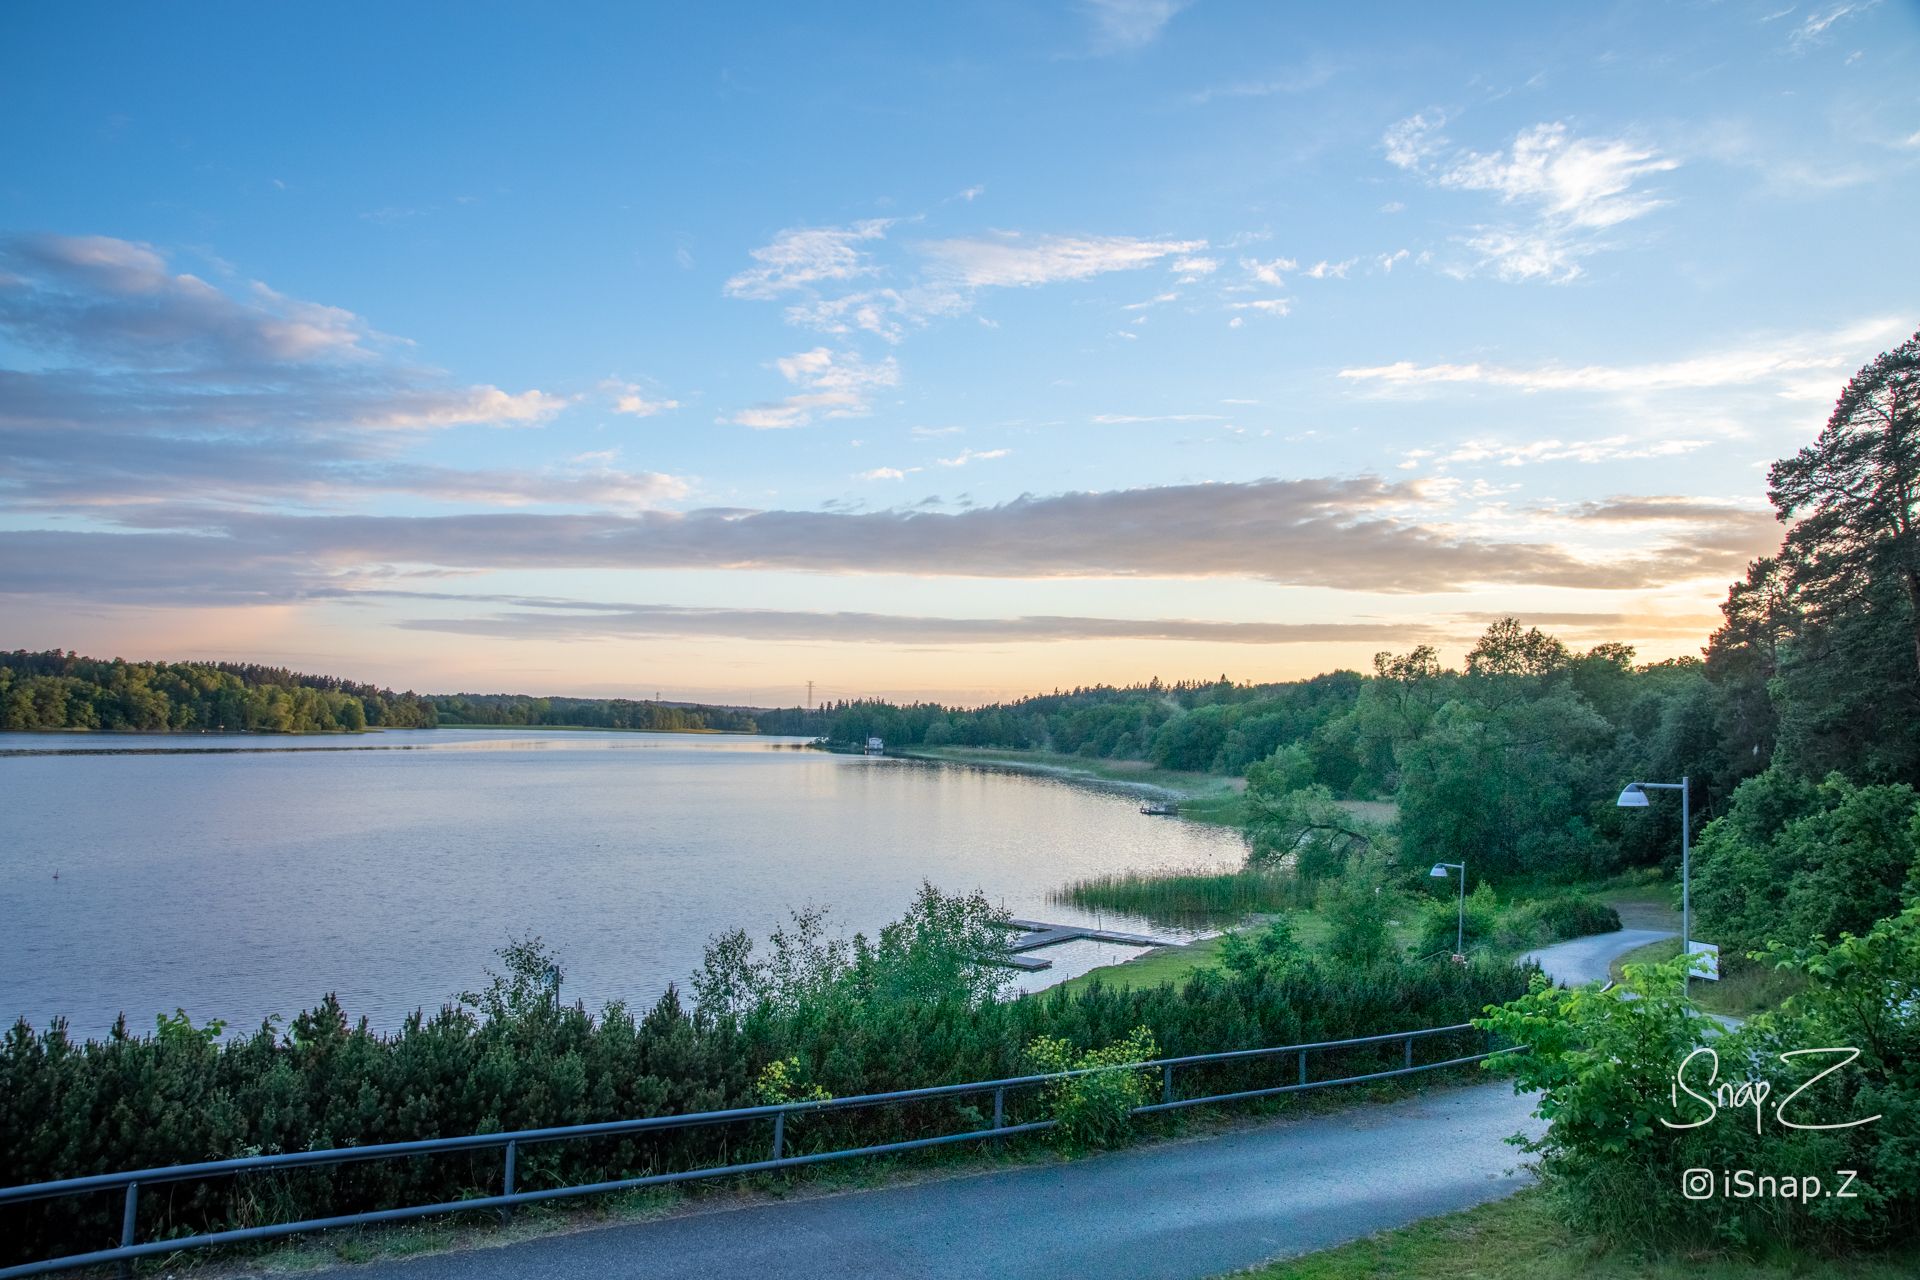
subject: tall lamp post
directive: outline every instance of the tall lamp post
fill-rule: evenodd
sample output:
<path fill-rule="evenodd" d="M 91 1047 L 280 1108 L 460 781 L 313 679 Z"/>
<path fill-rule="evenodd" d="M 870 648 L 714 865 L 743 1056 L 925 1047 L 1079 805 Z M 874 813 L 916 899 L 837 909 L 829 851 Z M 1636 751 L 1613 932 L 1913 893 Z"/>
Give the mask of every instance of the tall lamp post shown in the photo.
<path fill-rule="evenodd" d="M 1650 804 L 1646 791 L 1655 789 L 1680 791 L 1682 800 L 1682 954 L 1686 957 L 1683 975 L 1683 995 L 1690 994 L 1690 980 L 1693 963 L 1691 950 L 1690 919 L 1690 779 L 1684 775 L 1679 783 L 1632 782 L 1622 790 L 1616 804 L 1622 808 L 1645 808 Z"/>
<path fill-rule="evenodd" d="M 1443 862 L 1434 864 L 1430 872 L 1430 878 L 1445 879 L 1449 876 L 1449 868 L 1457 869 L 1459 873 L 1459 888 L 1457 928 L 1456 955 L 1464 957 L 1464 899 L 1466 867 L 1464 863 L 1447 863 Z"/>

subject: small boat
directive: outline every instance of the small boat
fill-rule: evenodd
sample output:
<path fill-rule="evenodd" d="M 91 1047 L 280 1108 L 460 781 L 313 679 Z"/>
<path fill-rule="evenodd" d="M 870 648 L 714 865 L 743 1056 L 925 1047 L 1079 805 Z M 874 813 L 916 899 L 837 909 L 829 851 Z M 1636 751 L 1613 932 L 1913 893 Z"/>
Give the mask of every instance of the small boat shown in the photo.
<path fill-rule="evenodd" d="M 1174 816 L 1178 814 L 1178 805 L 1176 801 L 1168 800 L 1153 800 L 1141 804 L 1139 812 L 1145 815 L 1160 816 Z"/>

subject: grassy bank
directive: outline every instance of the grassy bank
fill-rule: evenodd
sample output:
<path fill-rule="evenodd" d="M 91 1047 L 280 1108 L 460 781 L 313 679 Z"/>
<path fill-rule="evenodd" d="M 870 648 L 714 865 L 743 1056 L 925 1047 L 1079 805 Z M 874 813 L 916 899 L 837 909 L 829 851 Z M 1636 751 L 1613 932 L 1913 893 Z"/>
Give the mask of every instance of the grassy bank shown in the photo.
<path fill-rule="evenodd" d="M 1693 998 L 1700 1008 L 1711 1013 L 1743 1018 L 1774 1008 L 1806 986 L 1799 974 L 1780 972 L 1737 956 L 1722 955 L 1721 979 L 1717 981 L 1696 980 L 1691 987 Z M 1679 939 L 1673 938 L 1658 941 L 1628 952 L 1614 960 L 1610 967 L 1611 976 L 1618 982 L 1624 965 L 1657 963 L 1676 958 L 1679 953 Z"/>
<path fill-rule="evenodd" d="M 1060 753 L 1003 749 L 954 747 L 914 747 L 894 753 L 905 757 L 1024 771 L 1124 787 L 1158 798 L 1178 799 L 1182 818 L 1224 826 L 1240 826 L 1243 821 L 1241 797 L 1246 780 L 1211 774 L 1159 769 L 1145 762 L 1095 759 Z"/>
<path fill-rule="evenodd" d="M 1783 1280 L 1844 1275 L 1857 1280 L 1899 1280 L 1920 1274 L 1920 1244 L 1876 1257 L 1820 1258 L 1797 1253 L 1746 1259 L 1711 1256 L 1642 1257 L 1614 1252 L 1571 1231 L 1554 1218 L 1547 1194 L 1536 1189 L 1462 1213 L 1434 1218 L 1335 1248 L 1279 1262 L 1239 1274 L 1252 1280 L 1663 1280 Z"/>

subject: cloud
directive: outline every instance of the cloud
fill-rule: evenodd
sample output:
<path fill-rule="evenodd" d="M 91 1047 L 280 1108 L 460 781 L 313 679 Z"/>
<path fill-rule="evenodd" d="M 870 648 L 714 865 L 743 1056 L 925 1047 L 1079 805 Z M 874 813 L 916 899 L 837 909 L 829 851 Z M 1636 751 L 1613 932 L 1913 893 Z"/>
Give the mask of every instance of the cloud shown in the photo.
<path fill-rule="evenodd" d="M 1298 264 L 1295 260 L 1283 257 L 1264 261 L 1252 258 L 1242 258 L 1239 263 L 1252 279 L 1261 284 L 1276 288 L 1286 287 L 1282 273 L 1296 268 Z"/>
<path fill-rule="evenodd" d="M 1316 60 L 1312 65 L 1297 73 L 1267 80 L 1243 81 L 1202 89 L 1190 95 L 1190 101 L 1196 105 L 1204 105 L 1217 99 L 1259 98 L 1282 94 L 1290 95 L 1308 92 L 1327 84 L 1339 70 L 1331 61 Z"/>
<path fill-rule="evenodd" d="M 969 288 L 1029 286 L 1084 279 L 1108 272 L 1141 269 L 1170 257 L 1190 255 L 1208 247 L 1205 240 L 1152 240 L 1123 236 L 1082 237 L 1001 232 L 985 237 L 960 238 L 925 242 L 918 247 L 930 260 L 932 272 L 942 281 Z"/>
<path fill-rule="evenodd" d="M 1834 332 L 1768 340 L 1678 360 L 1624 365 L 1602 365 L 1514 367 L 1479 363 L 1422 365 L 1409 361 L 1340 370 L 1339 377 L 1390 389 L 1452 384 L 1477 384 L 1531 392 L 1554 391 L 1631 394 L 1665 391 L 1776 384 L 1794 391 L 1809 373 L 1827 373 L 1838 379 L 1860 362 L 1862 346 L 1910 332 L 1907 320 L 1888 317 L 1867 320 Z M 1836 383 L 1826 382 L 1831 393 Z"/>
<path fill-rule="evenodd" d="M 1345 279 L 1353 266 L 1357 264 L 1359 258 L 1350 258 L 1336 263 L 1325 260 L 1321 260 L 1305 270 L 1303 274 L 1314 279 Z"/>
<path fill-rule="evenodd" d="M 776 641 L 927 645 L 1084 642 L 1094 640 L 1178 641 L 1262 645 L 1362 641 L 1400 644 L 1433 632 L 1421 623 L 1392 622 L 1285 623 L 1035 615 L 997 618 L 968 618 L 865 613 L 582 603 L 508 599 L 500 602 L 520 606 L 477 617 L 416 617 L 397 623 L 402 629 L 519 640 L 578 640 L 645 637 L 702 637 Z M 420 593 L 420 599 L 469 599 Z"/>
<path fill-rule="evenodd" d="M 1677 169 L 1679 161 L 1628 139 L 1577 139 L 1563 122 L 1540 123 L 1518 133 L 1509 149 L 1485 154 L 1452 147 L 1441 133 L 1445 117 L 1416 114 L 1388 128 L 1381 142 L 1388 161 L 1438 188 L 1492 193 L 1502 205 L 1527 207 L 1532 218 L 1527 224 L 1481 227 L 1464 241 L 1477 257 L 1476 269 L 1490 269 L 1501 279 L 1567 281 L 1581 275 L 1580 259 L 1606 247 L 1597 234 L 1662 208 L 1668 201 L 1636 187 L 1645 177 Z"/>
<path fill-rule="evenodd" d="M 818 347 L 776 360 L 774 365 L 788 382 L 802 389 L 780 401 L 754 406 L 737 412 L 727 421 L 755 429 L 781 429 L 805 426 L 819 416 L 831 418 L 862 416 L 870 411 L 873 392 L 898 384 L 898 363 L 891 357 L 873 364 L 856 353 Z"/>
<path fill-rule="evenodd" d="M 1192 0 L 1082 0 L 1082 8 L 1093 22 L 1096 51 L 1106 53 L 1135 50 L 1152 43 L 1158 38 L 1170 20 L 1190 4 Z"/>
<path fill-rule="evenodd" d="M 787 292 L 828 282 L 840 282 L 871 274 L 877 269 L 858 245 L 883 238 L 893 219 L 869 219 L 844 227 L 794 228 L 781 231 L 770 244 L 749 252 L 758 265 L 731 277 L 722 288 L 730 296 L 754 299 L 771 299 Z"/>
<path fill-rule="evenodd" d="M 238 298 L 193 275 L 172 273 L 161 253 L 147 245 L 107 237 L 28 234 L 0 241 L 0 331 L 26 347 L 57 354 L 84 354 L 88 359 L 141 367 L 217 366 L 250 368 L 330 358 L 369 358 L 366 342 L 374 336 L 363 321 L 344 309 L 291 299 L 256 281 Z"/>
<path fill-rule="evenodd" d="M 862 481 L 873 481 L 888 480 L 895 481 L 904 480 L 909 471 L 917 471 L 918 467 L 905 470 L 886 467 L 879 467 L 871 470 L 855 474 L 854 479 Z"/>
<path fill-rule="evenodd" d="M 973 461 L 986 460 L 995 460 L 1009 456 L 1011 450 L 1004 448 L 988 450 L 979 450 L 965 449 L 959 454 L 953 457 L 936 459 L 937 465 L 948 468 L 952 468 L 964 466 Z"/>
<path fill-rule="evenodd" d="M 398 457 L 414 435 L 468 425 L 538 426 L 562 411 L 570 399 L 539 390 L 509 391 L 489 384 L 461 385 L 405 357 L 408 344 L 378 333 L 350 310 L 286 296 L 260 281 L 219 286 L 174 268 L 157 247 L 107 237 L 36 234 L 0 239 L 0 337 L 37 357 L 22 369 L 0 370 L 0 497 L 16 506 L 93 506 L 177 499 L 182 491 L 236 504 L 307 498 L 337 502 L 358 489 L 441 497 L 467 490 L 496 497 L 511 488 L 498 476 L 407 464 Z M 544 492 L 627 503 L 640 493 L 663 494 L 673 487 L 646 473 L 601 485 L 546 485 Z"/>
<path fill-rule="evenodd" d="M 648 399 L 642 387 L 635 384 L 615 382 L 607 385 L 609 390 L 615 393 L 614 412 L 644 418 L 655 416 L 682 407 L 678 400 L 666 398 Z"/>
<path fill-rule="evenodd" d="M 1553 543 L 1489 536 L 1436 522 L 1434 498 L 1419 485 L 1359 479 L 1265 480 L 1032 496 L 949 513 L 919 509 L 866 512 L 715 508 L 631 513 L 466 512 L 443 515 L 302 515 L 193 506 L 135 508 L 113 514 L 125 532 L 0 531 L 0 591 L 103 601 L 199 602 L 263 596 L 287 600 L 400 585 L 400 579 L 501 570 L 750 570 L 1002 578 L 1233 578 L 1374 593 L 1441 593 L 1488 585 L 1639 590 L 1671 581 L 1724 578 L 1744 565 L 1743 552 L 1705 540 L 1651 532 L 1638 540 L 1611 539 L 1605 557 L 1590 560 Z"/>
<path fill-rule="evenodd" d="M 1097 424 L 1113 425 L 1166 422 L 1225 421 L 1222 415 L 1189 413 L 1184 414 L 1138 415 L 1104 414 L 1093 415 L 1091 421 Z"/>
<path fill-rule="evenodd" d="M 1284 316 L 1290 313 L 1291 300 L 1284 299 L 1263 299 L 1229 304 L 1232 310 L 1250 310 L 1273 316 Z"/>
<path fill-rule="evenodd" d="M 1172 264 L 1171 269 L 1182 276 L 1182 283 L 1189 283 L 1214 273 L 1221 266 L 1218 260 L 1210 257 L 1189 255 L 1176 259 Z"/>
<path fill-rule="evenodd" d="M 1802 52 L 1811 47 L 1825 42 L 1831 29 L 1845 19 L 1868 12 L 1877 6 L 1879 0 L 1852 0 L 1852 2 L 1833 5 L 1811 11 L 1803 21 L 1789 36 L 1789 45 L 1797 52 Z"/>
<path fill-rule="evenodd" d="M 1565 514 L 1576 520 L 1612 523 L 1684 522 L 1715 524 L 1757 520 L 1771 528 L 1777 521 L 1771 510 L 1736 503 L 1673 495 L 1648 495 L 1644 496 L 1620 496 L 1579 504 Z"/>
<path fill-rule="evenodd" d="M 872 333 L 891 343 L 898 343 L 904 336 L 908 325 L 925 326 L 933 317 L 963 313 L 970 304 L 965 296 L 950 289 L 916 286 L 901 290 L 886 288 L 856 292 L 835 298 L 819 298 L 789 305 L 784 315 L 789 323 L 833 335 L 846 335 L 857 330 Z"/>

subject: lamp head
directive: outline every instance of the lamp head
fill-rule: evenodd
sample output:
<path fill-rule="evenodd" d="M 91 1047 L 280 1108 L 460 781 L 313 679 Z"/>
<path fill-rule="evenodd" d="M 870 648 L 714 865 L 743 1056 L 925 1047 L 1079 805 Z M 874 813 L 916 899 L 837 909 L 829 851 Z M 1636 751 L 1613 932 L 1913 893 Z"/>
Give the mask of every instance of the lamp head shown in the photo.
<path fill-rule="evenodd" d="M 1430 877 L 1442 879 L 1448 878 L 1449 872 L 1446 864 L 1435 864 L 1430 871 Z"/>
<path fill-rule="evenodd" d="M 1617 807 L 1626 808 L 1641 808 L 1648 807 L 1649 802 L 1645 792 L 1637 782 L 1627 786 L 1620 794 L 1617 801 Z"/>

